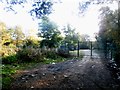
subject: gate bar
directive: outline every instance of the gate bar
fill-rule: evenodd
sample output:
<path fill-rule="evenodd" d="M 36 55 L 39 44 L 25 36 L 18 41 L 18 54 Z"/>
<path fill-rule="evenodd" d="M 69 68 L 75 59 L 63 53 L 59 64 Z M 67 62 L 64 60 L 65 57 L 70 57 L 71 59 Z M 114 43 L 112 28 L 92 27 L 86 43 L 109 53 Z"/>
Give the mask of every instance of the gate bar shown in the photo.
<path fill-rule="evenodd" d="M 92 56 L 92 40 L 91 43 L 91 49 L 90 47 L 91 51 L 91 58 Z"/>
<path fill-rule="evenodd" d="M 79 40 L 78 43 L 78 49 L 77 52 L 78 50 L 77 55 L 79 58 L 79 49 L 80 45 L 79 44 Z"/>

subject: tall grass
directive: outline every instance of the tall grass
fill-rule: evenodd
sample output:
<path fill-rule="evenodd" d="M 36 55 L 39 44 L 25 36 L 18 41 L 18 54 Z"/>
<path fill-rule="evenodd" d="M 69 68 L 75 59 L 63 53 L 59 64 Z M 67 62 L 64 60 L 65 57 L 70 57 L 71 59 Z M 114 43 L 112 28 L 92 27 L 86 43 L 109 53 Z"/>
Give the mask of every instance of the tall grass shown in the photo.
<path fill-rule="evenodd" d="M 84 56 L 84 52 L 83 54 L 80 50 L 79 53 L 79 57 L 78 56 L 78 51 L 76 50 L 72 51 L 69 51 L 71 56 L 76 57 L 77 57 L 80 59 L 82 59 Z"/>

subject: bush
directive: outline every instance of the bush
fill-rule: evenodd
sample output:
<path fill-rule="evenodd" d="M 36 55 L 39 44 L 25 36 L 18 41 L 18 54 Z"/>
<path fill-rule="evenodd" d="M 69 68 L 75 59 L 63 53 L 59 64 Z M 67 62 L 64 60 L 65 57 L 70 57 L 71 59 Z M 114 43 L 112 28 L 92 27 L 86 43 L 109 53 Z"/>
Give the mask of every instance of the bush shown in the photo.
<path fill-rule="evenodd" d="M 13 80 L 13 79 L 12 75 L 16 73 L 16 70 L 10 66 L 4 65 L 2 65 L 2 89 L 9 89 L 10 85 Z"/>
<path fill-rule="evenodd" d="M 18 50 L 17 56 L 18 54 L 18 60 L 19 58 L 20 62 L 25 62 L 38 61 L 42 61 L 43 59 L 43 57 L 40 49 L 28 48 L 24 48 L 26 49 L 23 49 L 19 51 Z"/>
<path fill-rule="evenodd" d="M 3 77 L 2 80 L 2 89 L 8 89 L 9 88 L 13 78 L 9 77 Z"/>
<path fill-rule="evenodd" d="M 114 54 L 114 58 L 117 64 L 120 66 L 120 51 L 119 51 L 115 53 Z"/>
<path fill-rule="evenodd" d="M 4 46 L 3 48 L 2 46 L 2 50 L 1 48 L 0 53 L 2 56 L 3 57 L 12 56 L 10 55 L 16 54 L 16 53 L 18 50 L 18 48 L 13 48 Z"/>
<path fill-rule="evenodd" d="M 17 56 L 15 55 L 11 55 L 9 56 L 3 57 L 2 59 L 2 63 L 5 64 L 11 64 L 17 62 Z"/>
<path fill-rule="evenodd" d="M 29 55 L 30 55 L 31 52 L 27 49 L 23 49 L 23 50 L 18 51 L 17 55 L 18 55 L 19 62 L 27 62 L 32 60 Z"/>
<path fill-rule="evenodd" d="M 70 54 L 68 50 L 60 49 L 59 48 L 57 52 L 59 56 L 66 58 L 70 57 Z"/>
<path fill-rule="evenodd" d="M 16 62 L 17 60 L 16 52 L 18 51 L 18 48 L 11 46 L 3 46 L 1 50 L 0 49 L 0 54 L 2 57 L 2 63 L 6 64 L 10 64 Z"/>
<path fill-rule="evenodd" d="M 46 51 L 46 53 L 43 53 L 43 56 L 47 57 L 45 58 L 56 59 L 61 57 L 54 51 Z"/>

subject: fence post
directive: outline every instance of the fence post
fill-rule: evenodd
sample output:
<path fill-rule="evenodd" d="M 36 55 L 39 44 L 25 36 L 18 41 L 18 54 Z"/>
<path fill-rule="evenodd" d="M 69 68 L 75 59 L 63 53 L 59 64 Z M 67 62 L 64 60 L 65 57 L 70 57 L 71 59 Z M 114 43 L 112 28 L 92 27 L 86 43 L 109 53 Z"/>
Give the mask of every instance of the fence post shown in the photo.
<path fill-rule="evenodd" d="M 90 42 L 91 44 L 90 46 L 91 46 L 90 48 L 91 50 L 91 58 L 92 56 L 92 45 L 92 41 Z"/>
<path fill-rule="evenodd" d="M 79 58 L 79 49 L 80 45 L 79 44 L 79 40 L 78 43 L 77 55 Z"/>
<path fill-rule="evenodd" d="M 111 56 L 110 54 L 111 57 L 110 57 L 112 61 L 112 48 L 111 49 Z"/>

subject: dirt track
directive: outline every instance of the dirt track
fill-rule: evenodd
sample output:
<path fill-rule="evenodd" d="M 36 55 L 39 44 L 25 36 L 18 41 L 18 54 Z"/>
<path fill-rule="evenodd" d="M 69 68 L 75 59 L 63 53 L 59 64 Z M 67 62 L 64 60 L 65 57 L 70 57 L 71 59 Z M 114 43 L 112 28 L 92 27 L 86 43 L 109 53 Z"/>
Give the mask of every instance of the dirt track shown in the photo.
<path fill-rule="evenodd" d="M 94 53 L 95 57 L 94 55 L 92 59 L 90 56 L 86 56 L 81 60 L 77 60 L 75 59 L 63 62 L 56 64 L 52 64 L 48 65 L 38 66 L 38 67 L 31 70 L 28 70 L 20 76 L 16 78 L 15 82 L 11 84 L 11 89 L 23 88 L 26 89 L 35 88 L 44 89 L 48 88 L 55 89 L 72 89 L 72 88 L 80 90 L 82 89 L 83 90 L 118 90 L 118 86 L 111 75 L 109 70 L 106 66 L 105 62 L 101 59 L 97 53 Z"/>

